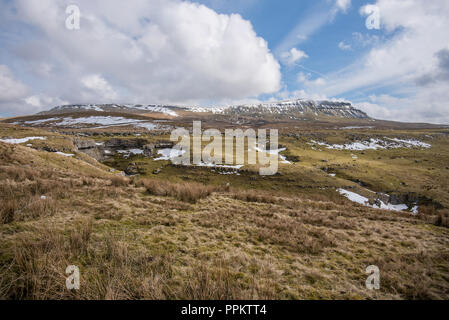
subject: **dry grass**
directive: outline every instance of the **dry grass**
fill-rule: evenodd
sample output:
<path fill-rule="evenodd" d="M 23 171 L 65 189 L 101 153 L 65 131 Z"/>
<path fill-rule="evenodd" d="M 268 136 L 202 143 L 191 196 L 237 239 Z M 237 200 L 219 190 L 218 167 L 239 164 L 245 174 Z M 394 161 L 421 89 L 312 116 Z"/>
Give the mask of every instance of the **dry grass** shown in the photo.
<path fill-rule="evenodd" d="M 192 203 L 195 203 L 199 200 L 208 197 L 216 188 L 209 186 L 204 185 L 197 183 L 190 183 L 186 182 L 182 183 L 173 183 L 165 181 L 148 179 L 142 179 L 139 183 L 146 188 L 146 189 L 150 194 L 158 196 L 168 196 L 173 197 L 181 201 Z"/>
<path fill-rule="evenodd" d="M 277 203 L 277 198 L 271 193 L 266 192 L 268 191 L 258 190 L 233 190 L 233 198 L 248 202 L 272 203 Z"/>
<path fill-rule="evenodd" d="M 130 182 L 131 181 L 127 178 L 118 176 L 115 176 L 110 179 L 111 183 L 112 186 L 117 187 L 122 187 L 127 186 Z"/>
<path fill-rule="evenodd" d="M 418 216 L 372 209 L 355 205 L 333 192 L 285 194 L 277 191 L 255 191 L 185 182 L 175 183 L 164 180 L 117 177 L 98 167 L 86 165 L 75 159 L 62 159 L 18 146 L 0 145 L 0 299 L 449 299 L 449 230 L 442 226 L 447 225 L 448 211 L 424 207 Z M 365 289 L 366 267 L 372 264 L 379 266 L 381 273 L 381 290 L 373 291 Z M 67 291 L 65 270 L 68 265 L 78 265 L 81 272 L 81 289 L 76 291 Z"/>

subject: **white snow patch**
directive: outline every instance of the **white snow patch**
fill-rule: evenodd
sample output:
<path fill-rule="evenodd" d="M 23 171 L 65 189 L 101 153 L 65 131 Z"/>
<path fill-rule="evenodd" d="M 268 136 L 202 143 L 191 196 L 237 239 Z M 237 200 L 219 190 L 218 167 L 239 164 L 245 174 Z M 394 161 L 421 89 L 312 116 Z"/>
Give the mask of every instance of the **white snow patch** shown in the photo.
<path fill-rule="evenodd" d="M 263 150 L 262 148 L 256 147 L 255 146 L 255 150 L 259 152 L 264 152 L 271 155 L 279 155 L 280 158 L 282 163 L 287 164 L 291 164 L 291 162 L 287 160 L 286 160 L 285 156 L 281 155 L 280 156 L 280 152 L 282 152 L 286 150 L 286 148 L 271 149 L 267 150 Z"/>
<path fill-rule="evenodd" d="M 112 126 L 118 126 L 131 125 L 137 127 L 144 128 L 148 130 L 154 130 L 159 128 L 159 125 L 149 122 L 145 120 L 134 119 L 122 117 L 106 116 L 92 116 L 88 117 L 84 117 L 76 118 L 71 117 L 65 118 L 54 118 L 46 120 L 45 122 L 51 121 L 55 121 L 54 125 L 61 126 L 66 126 L 89 125 Z M 43 122 L 44 120 L 37 120 Z M 35 124 L 37 122 L 31 122 Z"/>
<path fill-rule="evenodd" d="M 33 140 L 46 140 L 46 137 L 25 137 L 27 138 L 13 139 L 0 139 L 0 143 L 1 142 L 12 144 L 19 144 L 27 142 Z"/>
<path fill-rule="evenodd" d="M 58 118 L 48 118 L 46 119 L 36 120 L 28 121 L 24 121 L 23 124 L 34 125 L 50 122 L 61 120 Z M 16 122 L 15 124 L 21 124 Z"/>
<path fill-rule="evenodd" d="M 176 112 L 164 106 L 154 105 L 141 106 L 133 105 L 128 105 L 126 106 L 135 109 L 143 110 L 153 112 L 161 113 L 172 116 L 177 117 L 178 115 Z"/>
<path fill-rule="evenodd" d="M 342 130 L 345 129 L 351 130 L 352 129 L 371 129 L 375 127 L 372 126 L 348 126 L 346 127 L 339 128 Z"/>
<path fill-rule="evenodd" d="M 185 150 L 182 150 L 167 148 L 163 149 L 160 149 L 158 150 L 158 154 L 162 156 L 161 157 L 153 159 L 156 161 L 165 160 L 170 160 L 183 155 L 185 152 Z"/>
<path fill-rule="evenodd" d="M 154 130 L 158 128 L 159 128 L 159 126 L 155 124 L 151 123 L 136 123 L 138 124 L 133 124 L 133 126 L 138 127 L 144 128 L 148 130 Z"/>
<path fill-rule="evenodd" d="M 405 204 L 400 204 L 396 205 L 390 204 L 386 204 L 383 202 L 379 200 L 380 205 L 373 204 L 372 206 L 369 202 L 369 199 L 363 196 L 353 192 L 343 189 L 340 189 L 342 188 L 336 190 L 342 195 L 349 199 L 350 201 L 358 203 L 362 205 L 378 209 L 390 210 L 395 211 L 400 211 L 407 210 L 408 206 Z"/>
<path fill-rule="evenodd" d="M 431 145 L 420 141 L 411 139 L 407 140 L 400 139 L 396 138 L 389 138 L 390 140 L 401 143 L 411 146 L 425 148 L 430 148 L 431 146 Z"/>
<path fill-rule="evenodd" d="M 74 155 L 75 154 L 71 154 L 60 152 L 56 152 L 56 154 L 61 155 L 67 157 L 73 157 Z"/>
<path fill-rule="evenodd" d="M 88 124 L 111 125 L 129 124 L 139 122 L 142 120 L 130 119 L 122 117 L 102 116 L 92 116 L 92 117 L 71 118 L 71 117 L 67 118 L 63 118 L 62 122 L 57 123 L 57 125 L 67 126 L 81 124 Z"/>
<path fill-rule="evenodd" d="M 193 164 L 194 166 L 207 167 L 220 168 L 237 169 L 237 170 L 243 167 L 243 165 L 225 165 L 210 163 L 206 163 L 202 162 L 199 164 Z"/>
<path fill-rule="evenodd" d="M 364 141 L 356 142 L 345 144 L 335 144 L 331 145 L 326 143 L 313 140 L 308 144 L 314 144 L 326 147 L 327 149 L 342 150 L 351 150 L 356 151 L 371 150 L 384 149 L 407 148 L 417 147 L 426 148 L 430 148 L 432 145 L 415 140 L 403 140 L 395 138 L 384 138 L 391 141 L 384 140 L 372 138 L 368 141 Z"/>
<path fill-rule="evenodd" d="M 123 154 L 132 154 L 136 155 L 143 154 L 143 150 L 141 149 L 130 149 L 128 150 L 119 150 L 116 152 Z"/>

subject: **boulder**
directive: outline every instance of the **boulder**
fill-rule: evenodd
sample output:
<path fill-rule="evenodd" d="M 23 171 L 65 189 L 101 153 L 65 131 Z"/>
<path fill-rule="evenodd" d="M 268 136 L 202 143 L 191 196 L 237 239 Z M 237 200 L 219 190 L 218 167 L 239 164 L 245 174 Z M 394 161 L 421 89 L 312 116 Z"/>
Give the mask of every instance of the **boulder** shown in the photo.
<path fill-rule="evenodd" d="M 81 138 L 76 137 L 72 139 L 75 146 L 76 151 L 79 151 L 84 153 L 97 160 L 97 161 L 101 161 L 103 160 L 105 155 L 103 146 L 97 146 L 94 140 L 85 139 L 81 139 Z"/>
<path fill-rule="evenodd" d="M 161 149 L 172 148 L 174 145 L 174 143 L 169 141 L 160 141 L 156 143 L 155 146 L 156 149 Z"/>
<path fill-rule="evenodd" d="M 154 144 L 148 144 L 143 146 L 143 154 L 148 157 L 150 157 L 154 156 L 157 152 Z"/>
<path fill-rule="evenodd" d="M 124 171 L 126 175 L 135 175 L 143 173 L 144 171 L 138 164 L 134 163 L 130 163 L 126 169 Z"/>
<path fill-rule="evenodd" d="M 295 163 L 300 161 L 300 157 L 298 156 L 292 155 L 289 155 L 285 156 L 286 160 L 290 162 L 294 162 Z"/>
<path fill-rule="evenodd" d="M 97 146 L 94 140 L 84 139 L 80 139 L 82 138 L 75 137 L 74 139 L 73 137 L 73 142 L 76 148 L 81 151 L 84 149 L 87 149 L 96 148 Z"/>
<path fill-rule="evenodd" d="M 85 149 L 80 149 L 79 151 L 84 153 L 97 160 L 97 161 L 101 161 L 104 159 L 105 155 L 103 148 L 99 147 L 95 146 L 97 147 Z"/>
<path fill-rule="evenodd" d="M 109 148 L 126 149 L 137 148 L 141 148 L 148 143 L 145 139 L 120 139 L 114 138 L 106 141 L 105 142 L 105 147 Z"/>

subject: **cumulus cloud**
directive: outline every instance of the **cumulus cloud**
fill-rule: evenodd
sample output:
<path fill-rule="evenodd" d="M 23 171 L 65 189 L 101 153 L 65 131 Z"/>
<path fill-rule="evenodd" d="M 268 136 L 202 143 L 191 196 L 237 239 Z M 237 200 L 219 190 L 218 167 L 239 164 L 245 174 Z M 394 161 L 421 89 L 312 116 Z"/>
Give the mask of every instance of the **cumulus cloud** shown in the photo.
<path fill-rule="evenodd" d="M 439 124 L 449 124 L 448 108 L 447 101 L 449 101 L 449 92 L 446 85 L 435 85 L 432 90 L 419 90 L 416 95 L 409 95 L 409 97 L 398 97 L 386 94 L 378 95 L 371 95 L 368 100 L 354 104 L 371 116 L 379 119 L 383 119 L 395 121 L 412 122 L 427 122 Z"/>
<path fill-rule="evenodd" d="M 421 86 L 426 86 L 440 82 L 449 82 L 449 48 L 444 48 L 436 53 L 435 56 L 437 62 L 429 73 L 423 75 L 417 78 L 417 84 Z"/>
<path fill-rule="evenodd" d="M 293 48 L 288 51 L 283 53 L 282 53 L 281 57 L 283 62 L 284 63 L 288 65 L 292 65 L 298 62 L 303 59 L 308 58 L 308 56 L 304 51 L 294 48 Z"/>
<path fill-rule="evenodd" d="M 37 111 L 46 110 L 44 109 L 50 105 L 61 105 L 69 103 L 60 99 L 51 97 L 41 94 L 40 95 L 36 95 L 30 96 L 24 99 L 24 102 L 29 106 L 35 107 Z"/>
<path fill-rule="evenodd" d="M 43 94 L 73 103 L 105 101 L 147 103 L 199 103 L 203 101 L 238 100 L 278 91 L 281 83 L 280 65 L 271 53 L 265 40 L 256 34 L 250 22 L 235 14 L 227 15 L 219 14 L 203 5 L 176 0 L 135 0 L 131 6 L 117 0 L 77 1 L 81 14 L 80 30 L 69 30 L 65 28 L 66 8 L 72 1 L 55 1 L 47 0 L 35 1 L 17 0 L 4 10 L 0 24 L 6 31 L 11 24 L 30 33 L 2 50 L 10 51 L 30 73 L 27 84 L 34 89 L 34 95 Z"/>
<path fill-rule="evenodd" d="M 377 90 L 388 90 L 390 97 L 402 97 L 407 96 L 409 98 L 383 99 L 372 101 L 365 99 L 366 105 L 375 104 L 381 107 L 375 110 L 380 118 L 392 118 L 396 120 L 409 121 L 413 120 L 449 123 L 449 107 L 447 103 L 449 88 L 447 82 L 443 82 L 446 51 L 449 40 L 449 19 L 449 2 L 445 0 L 426 1 L 422 0 L 378 0 L 375 4 L 379 8 L 381 15 L 381 31 L 389 35 L 384 39 L 370 37 L 370 40 L 378 42 L 364 56 L 350 65 L 333 73 L 326 75 L 326 85 L 306 88 L 311 92 L 318 91 L 329 96 L 355 94 L 359 96 Z M 379 113 L 383 110 L 395 110 L 390 112 Z"/>
<path fill-rule="evenodd" d="M 351 0 L 337 0 L 336 3 L 336 7 L 343 12 L 346 13 L 349 8 L 351 5 Z"/>
<path fill-rule="evenodd" d="M 4 102 L 8 102 L 23 98 L 27 91 L 26 86 L 22 83 L 14 78 L 10 69 L 5 65 L 0 65 L 0 103 Z"/>
<path fill-rule="evenodd" d="M 112 102 L 118 98 L 118 94 L 115 92 L 111 86 L 104 78 L 97 74 L 89 75 L 81 79 L 81 82 L 85 88 L 91 92 L 84 91 L 83 94 L 87 99 L 91 99 L 98 98 L 107 102 Z"/>

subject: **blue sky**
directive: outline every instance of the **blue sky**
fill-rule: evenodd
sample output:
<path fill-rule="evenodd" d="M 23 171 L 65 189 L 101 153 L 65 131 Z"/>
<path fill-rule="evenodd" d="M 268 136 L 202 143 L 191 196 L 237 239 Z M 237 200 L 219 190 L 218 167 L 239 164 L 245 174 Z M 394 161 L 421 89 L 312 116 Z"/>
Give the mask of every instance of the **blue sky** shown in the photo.
<path fill-rule="evenodd" d="M 262 0 L 258 1 L 222 1 L 206 0 L 200 2 L 212 8 L 218 12 L 228 14 L 237 13 L 252 23 L 257 34 L 267 40 L 270 49 L 275 55 L 277 59 L 281 60 L 281 55 L 283 50 L 295 47 L 306 53 L 308 57 L 291 65 L 281 64 L 282 70 L 283 82 L 287 90 L 292 91 L 303 89 L 303 85 L 297 81 L 300 72 L 310 76 L 311 80 L 325 77 L 327 73 L 342 69 L 367 53 L 376 43 L 363 44 L 358 41 L 358 37 L 370 38 L 377 37 L 384 40 L 390 38 L 392 34 L 383 30 L 369 29 L 364 25 L 367 17 L 360 14 L 360 8 L 369 3 L 365 1 L 346 1 L 348 7 L 335 13 L 336 8 L 335 2 L 326 0 L 310 1 L 295 1 L 291 0 L 281 1 Z M 299 30 L 306 29 L 312 20 L 318 20 L 315 27 L 305 39 L 299 39 L 283 49 L 283 43 L 290 33 L 299 26 Z M 363 90 L 353 90 L 334 96 L 334 98 L 363 100 L 367 93 Z M 382 90 L 375 89 L 369 92 L 380 94 L 387 92 L 388 88 Z"/>
<path fill-rule="evenodd" d="M 300 98 L 311 99 L 332 99 L 349 101 L 376 118 L 406 121 L 449 123 L 449 34 L 449 2 L 445 0 L 314 0 L 293 1 L 255 0 L 135 0 L 129 3 L 116 0 L 79 1 L 57 0 L 0 0 L 0 117 L 33 113 L 66 103 L 165 103 L 213 105 Z M 70 14 L 65 8 L 74 3 L 80 11 L 80 29 L 71 30 L 65 27 Z M 368 29 L 364 23 L 375 8 L 379 14 L 379 29 Z"/>

